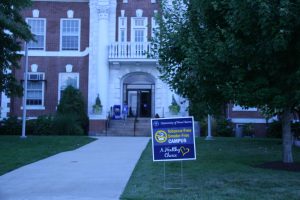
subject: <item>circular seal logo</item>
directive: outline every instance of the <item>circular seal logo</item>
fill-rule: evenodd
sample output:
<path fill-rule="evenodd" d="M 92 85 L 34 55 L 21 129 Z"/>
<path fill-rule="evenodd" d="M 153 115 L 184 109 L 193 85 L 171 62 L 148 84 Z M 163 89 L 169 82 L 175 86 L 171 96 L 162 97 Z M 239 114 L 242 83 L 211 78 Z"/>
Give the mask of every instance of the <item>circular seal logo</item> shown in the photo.
<path fill-rule="evenodd" d="M 154 121 L 153 124 L 155 126 L 159 126 L 159 122 L 158 121 Z"/>
<path fill-rule="evenodd" d="M 163 143 L 167 141 L 167 133 L 166 132 L 162 130 L 158 130 L 155 134 L 155 140 L 159 143 Z"/>

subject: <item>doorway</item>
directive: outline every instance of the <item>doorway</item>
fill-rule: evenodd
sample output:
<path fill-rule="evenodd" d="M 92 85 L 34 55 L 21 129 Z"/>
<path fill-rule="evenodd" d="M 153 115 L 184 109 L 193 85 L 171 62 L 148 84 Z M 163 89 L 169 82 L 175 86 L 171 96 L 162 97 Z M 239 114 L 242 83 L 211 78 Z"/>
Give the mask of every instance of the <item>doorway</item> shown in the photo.
<path fill-rule="evenodd" d="M 126 96 L 126 101 L 128 105 L 129 111 L 129 117 L 151 117 L 152 109 L 151 94 L 151 90 L 149 89 L 127 89 Z"/>
<path fill-rule="evenodd" d="M 128 117 L 143 117 L 147 118 L 152 117 L 154 116 L 155 108 L 155 82 L 153 76 L 149 74 L 141 72 L 135 72 L 128 74 L 124 77 L 123 82 L 123 95 L 122 102 L 127 104 L 128 106 Z"/>

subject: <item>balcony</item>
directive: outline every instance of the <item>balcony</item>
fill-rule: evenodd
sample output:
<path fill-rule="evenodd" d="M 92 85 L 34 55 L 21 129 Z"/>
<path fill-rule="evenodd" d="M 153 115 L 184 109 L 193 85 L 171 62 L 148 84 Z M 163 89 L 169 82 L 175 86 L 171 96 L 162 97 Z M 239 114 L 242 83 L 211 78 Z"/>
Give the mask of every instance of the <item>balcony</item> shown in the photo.
<path fill-rule="evenodd" d="M 108 57 L 110 61 L 157 61 L 156 57 L 155 59 L 150 57 L 152 50 L 151 48 L 152 46 L 150 42 L 141 43 L 129 42 L 116 42 L 109 45 L 108 53 L 109 51 L 109 55 Z"/>

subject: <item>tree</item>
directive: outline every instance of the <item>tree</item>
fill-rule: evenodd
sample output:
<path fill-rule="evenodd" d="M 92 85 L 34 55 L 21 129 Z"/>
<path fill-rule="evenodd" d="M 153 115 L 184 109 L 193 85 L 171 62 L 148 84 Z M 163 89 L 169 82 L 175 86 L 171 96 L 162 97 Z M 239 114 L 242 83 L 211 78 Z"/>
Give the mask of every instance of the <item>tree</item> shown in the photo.
<path fill-rule="evenodd" d="M 88 131 L 88 117 L 87 115 L 85 103 L 81 92 L 77 89 L 71 86 L 68 86 L 63 92 L 59 104 L 57 108 L 57 113 L 58 115 L 62 115 L 73 116 L 80 126 L 84 131 L 86 134 Z"/>
<path fill-rule="evenodd" d="M 277 1 L 267 0 L 263 1 L 257 0 L 248 1 L 230 0 L 216 0 L 212 1 L 198 0 L 184 0 L 184 5 L 174 2 L 173 6 L 185 9 L 184 14 L 178 15 L 178 9 L 169 9 L 163 4 L 163 18 L 160 18 L 160 30 L 157 41 L 160 45 L 158 50 L 160 58 L 162 77 L 168 83 L 180 94 L 190 99 L 193 103 L 202 105 L 210 113 L 216 112 L 224 102 L 231 102 L 246 107 L 266 107 L 280 116 L 282 124 L 283 146 L 283 162 L 288 163 L 293 162 L 292 151 L 291 112 L 300 104 L 300 90 L 298 86 L 300 82 L 300 0 L 285 0 Z"/>
<path fill-rule="evenodd" d="M 33 39 L 33 37 L 30 31 L 28 26 L 21 15 L 20 12 L 22 9 L 30 5 L 31 1 L 29 0 L 1 0 L 0 5 L 0 92 L 5 92 L 9 96 L 22 94 L 22 87 L 19 82 L 15 78 L 12 72 L 19 67 L 19 62 L 22 56 L 18 53 L 21 49 L 21 42 L 26 41 Z"/>

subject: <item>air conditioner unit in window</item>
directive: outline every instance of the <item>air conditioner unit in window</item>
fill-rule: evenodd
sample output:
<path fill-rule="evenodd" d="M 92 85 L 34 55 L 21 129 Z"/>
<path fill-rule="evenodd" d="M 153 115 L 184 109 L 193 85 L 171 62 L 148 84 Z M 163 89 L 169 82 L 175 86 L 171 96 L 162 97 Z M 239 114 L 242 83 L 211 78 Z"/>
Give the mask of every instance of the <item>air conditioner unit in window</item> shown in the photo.
<path fill-rule="evenodd" d="M 44 74 L 28 74 L 28 80 L 33 81 L 44 80 Z"/>

